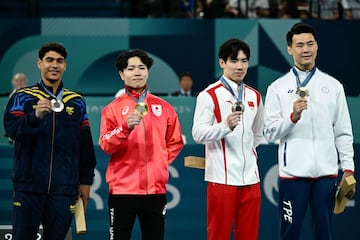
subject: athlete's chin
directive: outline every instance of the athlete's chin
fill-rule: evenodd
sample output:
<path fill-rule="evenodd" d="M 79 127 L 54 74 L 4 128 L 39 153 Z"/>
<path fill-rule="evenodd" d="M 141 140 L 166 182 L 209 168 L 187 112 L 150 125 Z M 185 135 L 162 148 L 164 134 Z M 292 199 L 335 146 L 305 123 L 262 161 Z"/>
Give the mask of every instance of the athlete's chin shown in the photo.
<path fill-rule="evenodd" d="M 243 75 L 239 76 L 235 76 L 233 77 L 233 81 L 237 83 L 238 84 L 239 84 L 243 81 L 244 77 Z"/>
<path fill-rule="evenodd" d="M 57 82 L 61 80 L 58 78 L 48 78 L 48 81 L 52 83 L 56 83 Z"/>
<path fill-rule="evenodd" d="M 135 86 L 130 86 L 130 88 L 136 91 L 139 91 L 144 89 L 145 87 L 145 85 L 133 85 Z"/>

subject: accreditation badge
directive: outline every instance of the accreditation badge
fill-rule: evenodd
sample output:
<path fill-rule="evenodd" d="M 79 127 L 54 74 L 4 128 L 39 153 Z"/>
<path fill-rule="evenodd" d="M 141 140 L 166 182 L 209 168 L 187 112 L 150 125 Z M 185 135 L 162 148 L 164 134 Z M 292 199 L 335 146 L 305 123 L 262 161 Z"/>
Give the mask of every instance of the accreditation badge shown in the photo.
<path fill-rule="evenodd" d="M 51 102 L 51 109 L 55 112 L 61 112 L 64 108 L 64 103 L 60 100 L 56 99 L 52 99 Z"/>
<path fill-rule="evenodd" d="M 135 112 L 136 112 L 142 115 L 143 116 L 145 116 L 148 112 L 148 105 L 144 102 L 138 102 L 135 107 Z"/>
<path fill-rule="evenodd" d="M 244 112 L 245 108 L 244 104 L 241 102 L 235 102 L 232 106 L 232 112 L 237 111 Z"/>

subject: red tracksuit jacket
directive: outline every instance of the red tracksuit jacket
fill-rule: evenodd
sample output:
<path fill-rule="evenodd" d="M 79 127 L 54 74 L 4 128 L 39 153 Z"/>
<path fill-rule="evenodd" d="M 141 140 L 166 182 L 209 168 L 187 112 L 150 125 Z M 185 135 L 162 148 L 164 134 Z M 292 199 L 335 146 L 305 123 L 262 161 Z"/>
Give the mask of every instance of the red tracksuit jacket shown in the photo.
<path fill-rule="evenodd" d="M 168 169 L 169 164 L 175 159 L 180 152 L 184 144 L 182 138 L 182 134 L 179 120 L 174 109 L 169 103 L 154 95 L 148 93 L 143 101 L 148 104 L 149 112 L 144 117 L 140 124 L 131 129 L 128 128 L 126 122 L 128 115 L 134 111 L 136 103 L 133 97 L 128 94 L 124 94 L 114 100 L 105 107 L 102 112 L 101 120 L 99 144 L 103 151 L 111 155 L 110 161 L 107 168 L 106 175 L 106 180 L 109 185 L 109 194 L 136 194 L 140 195 L 153 194 L 165 194 L 169 176 Z"/>

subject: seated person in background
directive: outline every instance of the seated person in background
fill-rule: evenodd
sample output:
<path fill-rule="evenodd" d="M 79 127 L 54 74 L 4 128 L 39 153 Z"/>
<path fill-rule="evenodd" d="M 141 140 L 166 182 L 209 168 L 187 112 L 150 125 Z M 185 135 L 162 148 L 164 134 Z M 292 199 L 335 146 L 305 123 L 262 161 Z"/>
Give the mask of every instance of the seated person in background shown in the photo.
<path fill-rule="evenodd" d="M 184 72 L 180 74 L 179 81 L 180 90 L 177 91 L 172 93 L 171 96 L 195 96 L 195 95 L 191 90 L 193 85 L 193 81 L 192 74 L 189 72 Z"/>
<path fill-rule="evenodd" d="M 22 73 L 17 73 L 13 75 L 12 82 L 11 82 L 13 89 L 9 96 L 10 97 L 19 89 L 20 89 L 26 86 L 28 81 L 26 75 Z"/>

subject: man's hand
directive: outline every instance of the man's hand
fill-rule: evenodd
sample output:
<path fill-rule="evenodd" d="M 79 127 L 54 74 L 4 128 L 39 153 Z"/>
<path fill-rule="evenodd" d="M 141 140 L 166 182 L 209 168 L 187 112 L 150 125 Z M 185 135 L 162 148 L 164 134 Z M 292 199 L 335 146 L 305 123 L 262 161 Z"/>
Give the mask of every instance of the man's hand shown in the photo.
<path fill-rule="evenodd" d="M 139 125 L 143 117 L 141 114 L 134 112 L 130 114 L 126 122 L 128 127 L 128 128 L 132 129 L 136 126 L 134 125 Z"/>
<path fill-rule="evenodd" d="M 354 184 L 353 189 L 347 193 L 346 197 L 349 199 L 350 199 L 355 195 L 356 189 L 356 184 Z M 353 175 L 353 172 L 344 172 L 342 178 L 341 183 L 340 181 L 339 187 L 341 187 L 343 183 L 344 182 L 346 177 Z"/>
<path fill-rule="evenodd" d="M 37 103 L 35 110 L 35 116 L 39 119 L 41 120 L 46 114 L 52 111 L 51 107 L 51 103 L 49 99 L 47 99 L 43 98 L 45 99 L 40 99 Z"/>
<path fill-rule="evenodd" d="M 295 122 L 299 121 L 301 117 L 301 114 L 303 110 L 307 109 L 307 99 L 305 98 L 298 98 L 293 104 L 293 111 L 291 115 L 292 121 Z"/>
<path fill-rule="evenodd" d="M 80 196 L 83 200 L 84 204 L 84 210 L 85 212 L 88 204 L 90 192 L 90 189 L 91 185 L 79 185 L 79 198 Z"/>
<path fill-rule="evenodd" d="M 237 125 L 238 125 L 241 120 L 242 116 L 243 113 L 240 111 L 236 111 L 232 112 L 232 113 L 228 115 L 227 120 L 227 124 L 232 131 Z"/>

